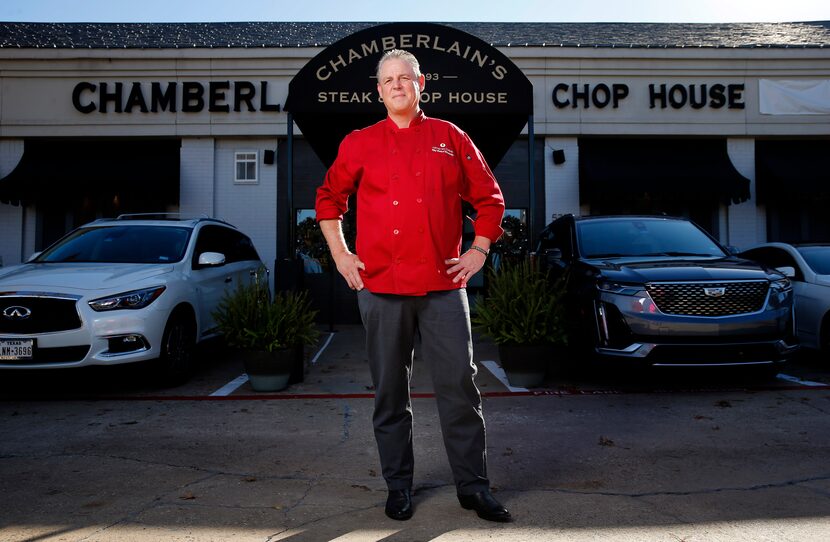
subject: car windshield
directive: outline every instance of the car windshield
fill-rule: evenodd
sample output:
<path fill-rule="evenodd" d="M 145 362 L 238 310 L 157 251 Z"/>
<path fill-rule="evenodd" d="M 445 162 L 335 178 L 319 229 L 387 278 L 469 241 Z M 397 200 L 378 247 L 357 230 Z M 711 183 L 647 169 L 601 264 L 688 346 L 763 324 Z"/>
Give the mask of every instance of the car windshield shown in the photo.
<path fill-rule="evenodd" d="M 631 218 L 577 221 L 577 235 L 580 253 L 585 258 L 637 257 L 642 256 L 679 256 L 724 257 L 726 253 L 703 232 L 691 222 L 679 220 Z"/>
<path fill-rule="evenodd" d="M 191 230 L 187 228 L 145 225 L 81 227 L 50 247 L 35 259 L 35 263 L 81 262 L 154 264 L 161 263 L 170 263 L 180 261 L 184 256 Z"/>
<path fill-rule="evenodd" d="M 803 257 L 808 265 L 815 273 L 825 275 L 830 275 L 830 246 L 805 246 L 803 247 L 798 247 L 798 251 Z"/>

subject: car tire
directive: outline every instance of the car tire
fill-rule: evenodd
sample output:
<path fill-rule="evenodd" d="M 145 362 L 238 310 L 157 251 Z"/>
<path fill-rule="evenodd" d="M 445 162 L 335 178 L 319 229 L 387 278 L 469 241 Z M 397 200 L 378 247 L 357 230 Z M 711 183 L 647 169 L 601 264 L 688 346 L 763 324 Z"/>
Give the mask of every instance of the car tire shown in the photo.
<path fill-rule="evenodd" d="M 195 347 L 195 324 L 192 318 L 184 311 L 178 310 L 173 313 L 169 319 L 165 328 L 160 346 L 161 352 L 156 364 L 157 379 L 162 386 L 169 387 L 180 385 L 186 382 L 190 377 L 194 368 L 193 358 Z"/>

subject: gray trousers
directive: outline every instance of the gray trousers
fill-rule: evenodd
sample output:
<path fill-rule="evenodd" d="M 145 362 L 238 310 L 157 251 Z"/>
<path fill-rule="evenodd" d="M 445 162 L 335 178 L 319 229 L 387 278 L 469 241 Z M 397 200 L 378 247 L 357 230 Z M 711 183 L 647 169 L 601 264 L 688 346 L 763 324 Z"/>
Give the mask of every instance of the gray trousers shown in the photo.
<path fill-rule="evenodd" d="M 405 296 L 371 293 L 364 289 L 358 293 L 359 308 L 366 331 L 367 354 L 375 391 L 373 423 L 383 475 L 390 490 L 411 488 L 414 473 L 412 407 L 409 387 L 413 361 L 416 332 L 421 334 L 421 355 L 430 366 L 444 442 L 458 493 L 470 494 L 489 489 L 486 468 L 486 441 L 480 394 L 473 380 L 477 371 L 472 359 L 472 343 L 468 301 L 464 290 L 431 292 L 424 296 Z"/>

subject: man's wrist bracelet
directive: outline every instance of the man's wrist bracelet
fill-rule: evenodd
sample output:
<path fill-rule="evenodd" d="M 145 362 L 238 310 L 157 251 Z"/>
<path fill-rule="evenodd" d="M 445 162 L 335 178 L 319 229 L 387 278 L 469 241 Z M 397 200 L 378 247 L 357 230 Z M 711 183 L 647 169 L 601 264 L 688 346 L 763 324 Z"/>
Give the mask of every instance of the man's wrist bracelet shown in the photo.
<path fill-rule="evenodd" d="M 483 248 L 476 245 L 472 245 L 471 244 L 470 249 L 475 250 L 483 254 L 487 257 L 490 251 Z"/>

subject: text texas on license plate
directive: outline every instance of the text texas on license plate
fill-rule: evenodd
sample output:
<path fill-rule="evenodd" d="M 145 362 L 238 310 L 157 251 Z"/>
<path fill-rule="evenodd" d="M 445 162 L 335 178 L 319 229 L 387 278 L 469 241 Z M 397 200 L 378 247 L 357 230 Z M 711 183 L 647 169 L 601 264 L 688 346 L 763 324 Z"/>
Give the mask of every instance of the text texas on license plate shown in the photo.
<path fill-rule="evenodd" d="M 33 339 L 4 339 L 0 338 L 0 360 L 25 360 L 32 359 L 33 353 Z"/>

